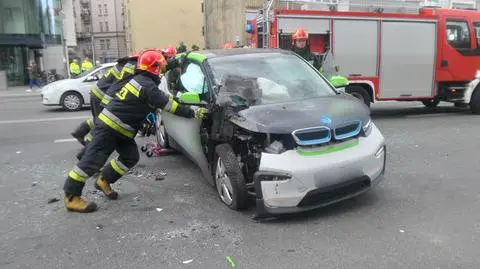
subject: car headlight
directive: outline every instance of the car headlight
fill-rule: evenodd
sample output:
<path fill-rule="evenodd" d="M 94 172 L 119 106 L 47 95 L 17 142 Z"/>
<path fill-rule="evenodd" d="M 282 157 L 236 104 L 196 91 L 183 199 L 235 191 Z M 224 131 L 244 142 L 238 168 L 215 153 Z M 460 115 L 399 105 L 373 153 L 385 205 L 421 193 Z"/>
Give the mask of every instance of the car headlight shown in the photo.
<path fill-rule="evenodd" d="M 373 126 L 372 120 L 370 119 L 369 119 L 366 124 L 363 125 L 362 128 L 363 135 L 366 137 L 369 136 L 372 130 Z"/>
<path fill-rule="evenodd" d="M 480 70 L 477 70 L 475 76 L 476 79 L 480 79 Z"/>

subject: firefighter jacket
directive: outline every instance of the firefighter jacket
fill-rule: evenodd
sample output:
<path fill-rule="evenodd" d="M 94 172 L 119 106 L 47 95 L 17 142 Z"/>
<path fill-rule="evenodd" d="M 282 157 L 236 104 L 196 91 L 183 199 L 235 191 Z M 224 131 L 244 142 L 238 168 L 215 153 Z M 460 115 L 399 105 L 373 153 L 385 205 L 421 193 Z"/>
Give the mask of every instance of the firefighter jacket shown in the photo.
<path fill-rule="evenodd" d="M 116 65 L 110 68 L 108 72 L 106 72 L 102 78 L 97 82 L 96 87 L 93 88 L 91 92 L 101 101 L 103 102 L 106 92 L 110 87 L 114 83 L 117 81 L 122 80 L 125 74 L 134 74 L 135 65 L 131 65 L 127 62 L 119 61 Z"/>
<path fill-rule="evenodd" d="M 123 64 L 119 64 L 116 70 L 118 72 L 113 72 L 112 77 L 110 83 L 104 85 L 104 94 L 102 100 L 102 106 L 108 105 L 108 104 L 112 98 L 112 96 L 116 93 L 111 90 L 113 85 L 117 84 L 122 83 L 122 86 L 132 78 L 135 74 L 135 69 L 137 64 L 137 60 L 133 59 Z M 122 70 L 119 73 L 118 70 Z M 116 87 L 117 89 L 122 87 Z"/>
<path fill-rule="evenodd" d="M 299 55 L 314 66 L 317 70 L 320 69 L 321 65 L 321 64 L 315 54 L 312 53 L 308 44 L 304 49 L 300 49 L 295 46 L 293 46 L 292 51 L 298 54 Z"/>
<path fill-rule="evenodd" d="M 98 119 L 121 134 L 125 136 L 133 139 L 138 131 L 142 126 L 143 121 L 148 114 L 158 109 L 187 118 L 191 118 L 195 117 L 195 112 L 187 106 L 182 105 L 176 102 L 173 98 L 168 96 L 163 92 L 158 89 L 159 78 L 145 72 L 139 72 L 119 90 L 115 94 L 112 99 L 99 115 Z"/>

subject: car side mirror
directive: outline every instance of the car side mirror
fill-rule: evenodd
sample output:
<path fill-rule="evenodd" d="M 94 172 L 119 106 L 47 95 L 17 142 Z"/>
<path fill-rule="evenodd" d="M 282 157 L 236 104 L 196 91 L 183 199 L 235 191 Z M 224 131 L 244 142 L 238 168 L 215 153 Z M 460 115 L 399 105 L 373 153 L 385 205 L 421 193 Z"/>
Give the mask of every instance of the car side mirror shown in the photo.
<path fill-rule="evenodd" d="M 332 76 L 329 80 L 332 85 L 337 89 L 338 89 L 342 90 L 343 87 L 343 91 L 346 89 L 344 89 L 349 83 L 349 82 L 347 78 L 342 76 Z"/>
<path fill-rule="evenodd" d="M 193 92 L 184 92 L 179 96 L 179 100 L 182 104 L 191 105 L 198 105 L 202 103 L 200 97 L 199 93 Z"/>

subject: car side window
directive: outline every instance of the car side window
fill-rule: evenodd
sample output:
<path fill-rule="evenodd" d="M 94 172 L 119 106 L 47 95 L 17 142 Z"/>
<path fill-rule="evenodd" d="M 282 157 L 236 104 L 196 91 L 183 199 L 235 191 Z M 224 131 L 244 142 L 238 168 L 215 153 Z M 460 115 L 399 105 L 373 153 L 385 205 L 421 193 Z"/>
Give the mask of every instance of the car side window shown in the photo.
<path fill-rule="evenodd" d="M 450 45 L 456 49 L 467 49 L 471 48 L 471 36 L 467 21 L 461 20 L 447 20 L 446 25 L 446 35 L 447 41 Z"/>
<path fill-rule="evenodd" d="M 92 75 L 98 78 L 99 79 L 101 79 L 104 75 L 110 68 L 109 66 L 109 68 L 105 68 L 101 69 Z"/>
<path fill-rule="evenodd" d="M 480 22 L 474 22 L 473 25 L 474 30 L 475 34 L 475 36 L 477 44 L 477 49 L 480 48 Z"/>
<path fill-rule="evenodd" d="M 195 63 L 188 63 L 184 68 L 182 73 L 180 76 L 180 81 L 182 85 L 183 90 L 191 92 L 195 92 L 202 95 L 208 93 L 208 87 L 206 79 L 204 74 L 199 65 Z"/>

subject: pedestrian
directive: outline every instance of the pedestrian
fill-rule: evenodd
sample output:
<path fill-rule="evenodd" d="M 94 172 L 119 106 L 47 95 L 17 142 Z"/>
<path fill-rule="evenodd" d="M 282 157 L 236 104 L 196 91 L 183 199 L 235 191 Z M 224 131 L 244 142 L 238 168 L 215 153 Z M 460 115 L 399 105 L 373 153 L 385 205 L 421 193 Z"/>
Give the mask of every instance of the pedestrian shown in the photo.
<path fill-rule="evenodd" d="M 70 65 L 70 71 L 72 78 L 76 78 L 81 72 L 80 67 L 78 64 L 78 60 L 74 58 Z"/>
<path fill-rule="evenodd" d="M 311 52 L 309 43 L 308 42 L 308 33 L 302 28 L 298 28 L 292 36 L 292 41 L 293 45 L 292 47 L 292 51 L 299 55 L 314 66 L 317 70 L 320 68 L 321 64 L 320 64 L 316 55 Z"/>
<path fill-rule="evenodd" d="M 93 69 L 93 65 L 91 61 L 90 61 L 88 57 L 85 57 L 81 65 L 81 68 L 82 72 L 87 72 Z"/>
<path fill-rule="evenodd" d="M 95 131 L 93 139 L 87 148 L 85 154 L 74 169 L 70 171 L 64 185 L 65 201 L 66 210 L 83 213 L 97 211 L 97 205 L 92 202 L 87 202 L 81 197 L 83 188 L 87 179 L 98 171 L 105 163 L 115 149 L 120 155 L 105 165 L 95 183 L 95 187 L 102 192 L 110 199 L 114 200 L 118 199 L 118 193 L 112 189 L 111 185 L 128 172 L 139 161 L 139 154 L 134 138 L 147 114 L 159 108 L 166 112 L 189 118 L 205 119 L 208 113 L 208 109 L 198 107 L 194 109 L 178 103 L 158 89 L 159 77 L 160 72 L 167 62 L 159 51 L 146 51 L 139 57 L 138 64 L 136 69 L 138 73 L 118 91 L 99 115 L 94 127 Z"/>
<path fill-rule="evenodd" d="M 38 87 L 39 87 L 39 85 L 37 79 L 38 69 L 36 64 L 34 60 L 31 60 L 29 65 L 27 69 L 28 73 L 29 83 L 29 88 L 30 92 L 32 90 L 34 85 Z"/>

